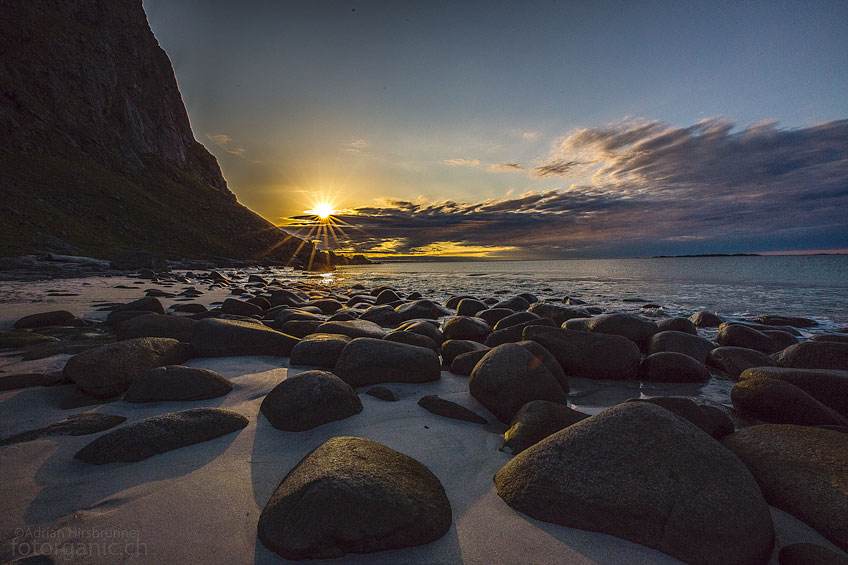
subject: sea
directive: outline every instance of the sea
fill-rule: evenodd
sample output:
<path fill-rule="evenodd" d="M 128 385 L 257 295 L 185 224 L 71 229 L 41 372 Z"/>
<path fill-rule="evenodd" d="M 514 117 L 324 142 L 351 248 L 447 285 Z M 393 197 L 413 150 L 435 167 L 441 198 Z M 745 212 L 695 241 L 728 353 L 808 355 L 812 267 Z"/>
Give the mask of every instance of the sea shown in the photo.
<path fill-rule="evenodd" d="M 297 278 L 316 280 L 331 287 L 347 287 L 357 283 L 369 288 L 388 286 L 407 294 L 416 290 L 427 298 L 442 301 L 451 296 L 466 294 L 481 298 L 529 292 L 541 299 L 556 300 L 572 297 L 608 311 L 640 312 L 652 317 L 687 316 L 698 310 L 710 310 L 733 320 L 765 315 L 801 316 L 814 319 L 820 324 L 814 331 L 833 331 L 848 327 L 848 255 L 771 256 L 733 256 L 533 261 L 401 262 L 339 268 L 333 273 L 301 275 Z M 644 308 L 653 304 L 659 308 Z"/>

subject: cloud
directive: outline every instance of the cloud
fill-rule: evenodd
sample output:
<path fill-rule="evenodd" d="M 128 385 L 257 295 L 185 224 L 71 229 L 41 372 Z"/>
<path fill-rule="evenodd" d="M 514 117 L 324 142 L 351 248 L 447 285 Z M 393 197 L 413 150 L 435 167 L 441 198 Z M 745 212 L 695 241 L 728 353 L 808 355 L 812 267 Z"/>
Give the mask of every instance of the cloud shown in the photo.
<path fill-rule="evenodd" d="M 357 139 L 352 141 L 342 144 L 342 150 L 346 152 L 353 153 L 360 153 L 368 147 L 368 142 L 363 139 Z"/>
<path fill-rule="evenodd" d="M 848 119 L 797 129 L 781 129 L 772 121 L 737 130 L 731 121 L 710 118 L 684 128 L 657 122 L 623 122 L 569 133 L 532 172 L 539 176 L 562 175 L 588 163 L 596 170 L 590 181 L 557 189 L 477 202 L 386 201 L 377 206 L 360 207 L 340 218 L 355 227 L 347 231 L 358 252 L 383 251 L 387 254 L 404 255 L 441 249 L 468 250 L 499 257 L 529 258 L 655 255 L 666 254 L 844 248 L 848 229 Z"/>
<path fill-rule="evenodd" d="M 459 158 L 455 158 L 441 161 L 445 164 L 452 166 L 461 166 L 478 167 L 482 165 L 479 159 Z"/>
<path fill-rule="evenodd" d="M 514 172 L 523 170 L 521 163 L 497 163 L 489 166 L 489 169 L 495 172 Z"/>
<path fill-rule="evenodd" d="M 207 134 L 207 138 L 215 144 L 229 153 L 240 156 L 245 156 L 246 151 L 245 149 L 234 145 L 234 140 L 225 134 Z"/>
<path fill-rule="evenodd" d="M 537 139 L 540 135 L 538 131 L 527 131 L 522 133 L 521 137 L 525 140 L 530 141 Z"/>

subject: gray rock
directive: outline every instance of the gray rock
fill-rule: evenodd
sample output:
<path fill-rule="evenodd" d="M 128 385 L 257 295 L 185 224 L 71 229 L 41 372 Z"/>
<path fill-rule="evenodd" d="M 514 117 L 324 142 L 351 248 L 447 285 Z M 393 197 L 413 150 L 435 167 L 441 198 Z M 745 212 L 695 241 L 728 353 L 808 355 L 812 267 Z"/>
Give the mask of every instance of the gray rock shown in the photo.
<path fill-rule="evenodd" d="M 396 312 L 401 316 L 404 321 L 408 320 L 421 318 L 426 319 L 437 319 L 444 316 L 453 315 L 452 311 L 430 300 L 423 299 L 400 305 L 395 308 Z"/>
<path fill-rule="evenodd" d="M 781 548 L 778 557 L 778 561 L 779 565 L 848 565 L 848 558 L 829 549 L 822 546 L 810 543 L 795 543 Z"/>
<path fill-rule="evenodd" d="M 134 317 L 117 324 L 116 331 L 116 338 L 120 341 L 143 337 L 159 337 L 176 339 L 185 342 L 190 341 L 193 329 L 197 321 L 190 318 L 167 315 L 150 314 Z"/>
<path fill-rule="evenodd" d="M 696 327 L 717 327 L 724 321 L 714 313 L 706 311 L 699 311 L 692 314 L 688 319 L 693 322 Z"/>
<path fill-rule="evenodd" d="M 27 373 L 25 374 L 18 374 L 4 375 L 0 376 L 0 392 L 5 391 L 38 386 L 49 386 L 64 383 L 63 376 L 41 373 Z"/>
<path fill-rule="evenodd" d="M 601 379 L 625 380 L 637 378 L 640 359 L 639 348 L 630 340 L 621 336 L 596 333 L 574 331 L 558 328 L 551 328 L 536 326 L 530 326 L 524 329 L 523 337 L 539 343 L 549 351 L 559 363 L 567 376 Z"/>
<path fill-rule="evenodd" d="M 457 355 L 453 360 L 450 366 L 450 372 L 456 374 L 466 376 L 470 376 L 474 368 L 479 362 L 488 352 L 491 348 L 486 348 L 486 349 L 468 352 Z"/>
<path fill-rule="evenodd" d="M 438 345 L 429 337 L 418 333 L 407 331 L 393 331 L 382 338 L 385 340 L 392 341 L 431 349 L 435 351 L 438 349 Z"/>
<path fill-rule="evenodd" d="M 755 329 L 739 324 L 728 324 L 722 326 L 716 338 L 717 343 L 722 346 L 740 347 L 756 350 L 766 354 L 771 354 L 783 348 L 776 349 L 769 336 Z"/>
<path fill-rule="evenodd" d="M 799 342 L 798 337 L 786 332 L 778 330 L 765 330 L 761 332 L 771 339 L 771 351 L 776 352 L 780 351 Z"/>
<path fill-rule="evenodd" d="M 495 303 L 491 308 L 506 308 L 517 312 L 526 311 L 530 304 L 527 300 L 519 296 L 517 296 Z"/>
<path fill-rule="evenodd" d="M 720 409 L 712 406 L 699 405 L 689 398 L 677 396 L 669 396 L 641 399 L 630 399 L 626 402 L 647 402 L 664 408 L 687 420 L 715 439 L 720 439 L 733 432 L 735 428 L 734 424 L 728 415 Z"/>
<path fill-rule="evenodd" d="M 28 331 L 0 331 L 0 349 L 7 349 L 28 347 L 36 345 L 59 341 L 57 338 Z"/>
<path fill-rule="evenodd" d="M 814 427 L 772 424 L 766 424 L 743 429 L 724 438 L 723 444 L 744 462 L 758 482 L 763 495 L 769 504 L 789 513 L 815 529 L 843 550 L 848 550 L 848 434 Z"/>
<path fill-rule="evenodd" d="M 756 367 L 744 370 L 740 376 L 742 380 L 754 378 L 773 378 L 782 380 L 799 388 L 823 404 L 835 410 L 844 416 L 848 417 L 848 371 L 841 371 L 814 369 L 799 369 L 779 367 Z"/>
<path fill-rule="evenodd" d="M 704 365 L 691 357 L 680 353 L 670 352 L 659 352 L 647 356 L 642 362 L 639 369 L 639 379 L 648 382 L 704 382 L 710 379 L 710 373 Z"/>
<path fill-rule="evenodd" d="M 815 334 L 809 338 L 813 341 L 828 341 L 844 343 L 848 343 L 848 334 L 842 333 L 827 333 L 825 334 Z"/>
<path fill-rule="evenodd" d="M 712 350 L 709 354 L 706 361 L 707 366 L 715 368 L 729 376 L 736 378 L 746 369 L 753 367 L 770 366 L 776 366 L 777 364 L 772 358 L 760 352 L 746 348 L 734 347 L 719 347 Z"/>
<path fill-rule="evenodd" d="M 300 365 L 324 367 L 330 368 L 334 367 L 343 349 L 353 339 L 345 335 L 313 333 L 300 340 L 292 349 L 290 356 L 290 365 L 295 366 Z"/>
<path fill-rule="evenodd" d="M 523 405 L 533 400 L 544 400 L 566 404 L 566 394 L 554 376 L 537 359 L 528 349 L 517 344 L 503 344 L 488 351 L 473 369 L 469 382 L 469 393 L 504 423 L 508 423 Z"/>
<path fill-rule="evenodd" d="M 801 328 L 807 328 L 816 326 L 819 324 L 815 320 L 799 317 L 793 317 L 774 315 L 766 315 L 755 318 L 755 322 L 763 325 L 776 326 L 789 326 Z"/>
<path fill-rule="evenodd" d="M 249 302 L 231 298 L 226 298 L 221 307 L 221 313 L 250 317 L 263 315 L 264 311 L 261 307 Z"/>
<path fill-rule="evenodd" d="M 295 337 L 276 331 L 261 324 L 243 321 L 208 318 L 200 321 L 195 325 L 191 340 L 191 348 L 196 357 L 218 357 L 252 355 L 265 355 L 288 356 L 294 346 L 299 340 Z"/>
<path fill-rule="evenodd" d="M 737 383 L 731 391 L 731 400 L 734 406 L 741 415 L 770 423 L 783 424 L 792 424 L 806 426 L 824 425 L 847 426 L 848 421 L 835 411 L 788 382 L 771 378 L 748 378 Z"/>
<path fill-rule="evenodd" d="M 590 416 L 589 415 L 572 409 L 562 404 L 541 400 L 536 400 L 524 404 L 512 419 L 510 427 L 504 434 L 504 441 L 500 447 L 500 451 L 509 450 L 514 456 L 549 436 Z"/>
<path fill-rule="evenodd" d="M 418 405 L 432 413 L 444 417 L 466 421 L 479 424 L 488 424 L 486 419 L 465 407 L 451 401 L 446 400 L 434 395 L 428 395 L 423 397 L 418 401 Z"/>
<path fill-rule="evenodd" d="M 261 405 L 261 412 L 275 428 L 287 431 L 305 431 L 329 422 L 344 419 L 361 412 L 362 405 L 356 391 L 338 377 L 326 371 L 312 370 L 288 377 L 268 393 Z"/>
<path fill-rule="evenodd" d="M 390 289 L 387 289 L 382 291 L 378 294 L 374 303 L 376 305 L 380 305 L 387 304 L 401 300 L 400 296 L 397 293 Z"/>
<path fill-rule="evenodd" d="M 488 351 L 490 348 L 476 341 L 468 340 L 453 339 L 443 342 L 441 349 L 442 359 L 446 365 L 450 365 L 458 355 L 472 351 Z"/>
<path fill-rule="evenodd" d="M 648 345 L 647 354 L 652 354 L 662 352 L 671 352 L 680 353 L 691 357 L 700 363 L 705 363 L 710 351 L 716 348 L 715 344 L 701 337 L 678 331 L 662 331 L 653 335 L 650 340 Z"/>
<path fill-rule="evenodd" d="M 570 527 L 604 533 L 657 549 L 688 563 L 766 563 L 772 551 L 774 531 L 769 510 L 754 479 L 741 462 L 719 444 L 692 424 L 661 407 L 640 402 L 621 404 L 566 428 L 517 455 L 495 475 L 495 484 L 499 495 L 513 508 L 533 518 Z"/>
<path fill-rule="evenodd" d="M 496 325 L 498 321 L 514 313 L 512 310 L 505 308 L 490 309 L 478 311 L 475 315 L 488 323 L 492 328 Z"/>
<path fill-rule="evenodd" d="M 112 313 L 126 311 L 145 311 L 160 314 L 164 314 L 164 308 L 158 298 L 149 296 L 128 303 L 117 305 L 112 308 Z"/>
<path fill-rule="evenodd" d="M 464 298 L 457 303 L 456 310 L 456 314 L 459 316 L 475 316 L 477 313 L 488 309 L 488 306 L 482 301 L 472 298 Z"/>
<path fill-rule="evenodd" d="M 455 316 L 448 319 L 443 325 L 442 332 L 446 340 L 468 340 L 477 341 L 482 343 L 491 332 L 492 334 L 492 329 L 483 319 L 467 316 Z"/>
<path fill-rule="evenodd" d="M 536 318 L 520 323 L 492 332 L 486 339 L 484 344 L 490 347 L 494 347 L 506 343 L 514 343 L 522 340 L 524 329 L 529 326 L 534 326 L 555 327 L 555 323 L 551 320 L 547 318 Z"/>
<path fill-rule="evenodd" d="M 243 428 L 248 424 L 247 418 L 231 411 L 214 408 L 195 408 L 187 410 L 159 415 L 127 424 L 98 437 L 75 454 L 75 458 L 87 463 L 100 465 L 116 462 L 137 462 L 158 454 L 217 438 Z"/>
<path fill-rule="evenodd" d="M 350 437 L 337 437 L 330 439 L 306 456 L 281 482 L 261 513 L 258 525 L 258 537 L 265 547 L 287 559 L 334 558 L 350 553 L 368 553 L 424 544 L 437 540 L 449 530 L 452 520 L 451 508 L 441 483 L 423 464 L 374 441 Z"/>
<path fill-rule="evenodd" d="M 406 325 L 399 326 L 399 330 L 420 334 L 430 338 L 432 340 L 439 346 L 444 342 L 444 336 L 438 326 L 425 321 L 419 321 Z"/>
<path fill-rule="evenodd" d="M 0 440 L 0 446 L 36 440 L 48 436 L 63 435 L 76 436 L 97 433 L 111 428 L 124 422 L 126 418 L 122 416 L 91 413 L 74 414 L 68 418 L 38 429 L 30 430 L 16 434 Z"/>
<path fill-rule="evenodd" d="M 453 296 L 449 297 L 445 304 L 448 309 L 456 310 L 460 302 L 465 299 L 477 300 L 476 297 L 469 295 L 461 295 L 459 296 Z M 484 308 L 488 307 L 484 303 Z"/>
<path fill-rule="evenodd" d="M 230 392 L 233 388 L 232 382 L 212 370 L 175 365 L 169 365 L 151 369 L 133 381 L 124 396 L 125 401 L 138 403 L 164 401 L 184 401 L 201 400 L 220 397 Z"/>
<path fill-rule="evenodd" d="M 497 322 L 493 328 L 495 331 L 504 329 L 531 321 L 539 320 L 542 316 L 531 312 L 522 311 L 520 312 L 516 312 L 501 319 Z"/>
<path fill-rule="evenodd" d="M 327 315 L 331 315 L 335 313 L 344 306 L 337 300 L 328 298 L 326 299 L 321 299 L 313 301 L 310 305 L 317 307 L 323 314 Z"/>
<path fill-rule="evenodd" d="M 398 400 L 396 396 L 392 390 L 382 385 L 378 385 L 370 388 L 366 393 L 366 394 L 384 401 L 396 401 Z"/>
<path fill-rule="evenodd" d="M 556 359 L 547 349 L 537 342 L 530 340 L 523 340 L 516 343 L 529 351 L 535 357 L 535 362 L 545 367 L 557 381 L 564 392 L 568 395 L 570 387 L 566 376 L 562 368 Z"/>
<path fill-rule="evenodd" d="M 781 367 L 812 369 L 839 370 L 848 370 L 848 343 L 824 341 L 810 341 L 794 344 L 777 353 L 773 357 Z"/>
<path fill-rule="evenodd" d="M 358 319 L 374 323 L 381 327 L 395 327 L 402 323 L 403 319 L 391 306 L 387 305 L 369 307 Z"/>
<path fill-rule="evenodd" d="M 634 314 L 614 313 L 616 314 L 604 314 L 590 318 L 587 322 L 587 329 L 591 332 L 622 336 L 632 341 L 641 349 L 645 350 L 651 337 L 659 331 L 655 322 Z"/>
<path fill-rule="evenodd" d="M 32 314 L 18 319 L 14 324 L 14 328 L 19 329 L 29 329 L 64 325 L 76 318 L 73 313 L 63 310 L 59 310 Z"/>
<path fill-rule="evenodd" d="M 354 388 L 358 387 L 389 382 L 399 382 L 416 383 L 433 381 L 440 379 L 440 363 L 437 353 L 430 349 L 380 339 L 366 338 L 356 338 L 346 345 L 338 359 L 333 372 Z"/>
<path fill-rule="evenodd" d="M 119 395 L 127 390 L 132 382 L 151 369 L 158 366 L 180 364 L 186 361 L 190 356 L 187 344 L 168 338 L 135 338 L 90 349 L 71 357 L 66 363 L 63 372 L 66 379 L 74 382 L 85 392 L 97 398 L 106 398 Z"/>
<path fill-rule="evenodd" d="M 697 335 L 697 328 L 693 322 L 686 318 L 674 317 L 660 320 L 657 321 L 657 326 L 660 333 L 667 331 L 676 331 L 693 335 Z"/>
<path fill-rule="evenodd" d="M 318 329 L 324 322 L 320 320 L 288 320 L 278 327 L 279 331 L 285 334 L 302 339 L 308 335 L 316 333 Z"/>
<path fill-rule="evenodd" d="M 570 319 L 581 318 L 590 318 L 591 314 L 583 308 L 567 307 L 547 302 L 537 302 L 529 307 L 527 312 L 533 313 L 545 318 L 553 320 L 556 326 L 560 326 Z"/>
<path fill-rule="evenodd" d="M 382 339 L 388 332 L 375 323 L 365 320 L 360 319 L 343 322 L 325 322 L 317 328 L 316 333 L 340 334 L 353 338 L 367 337 L 368 338 Z"/>

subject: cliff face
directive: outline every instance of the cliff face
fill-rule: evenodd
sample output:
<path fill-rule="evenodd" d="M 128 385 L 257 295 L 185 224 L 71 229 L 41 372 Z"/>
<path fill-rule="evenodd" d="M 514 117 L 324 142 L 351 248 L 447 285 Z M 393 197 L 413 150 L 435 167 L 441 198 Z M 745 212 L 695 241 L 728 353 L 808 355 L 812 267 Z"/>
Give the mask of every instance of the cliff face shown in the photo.
<path fill-rule="evenodd" d="M 0 253 L 19 254 L 37 250 L 38 242 L 55 236 L 89 255 L 107 258 L 120 251 L 139 247 L 168 256 L 290 259 L 294 253 L 305 259 L 313 253 L 312 245 L 291 237 L 239 203 L 229 190 L 214 156 L 194 138 L 169 58 L 156 41 L 139 0 L 0 0 L 0 195 Z"/>

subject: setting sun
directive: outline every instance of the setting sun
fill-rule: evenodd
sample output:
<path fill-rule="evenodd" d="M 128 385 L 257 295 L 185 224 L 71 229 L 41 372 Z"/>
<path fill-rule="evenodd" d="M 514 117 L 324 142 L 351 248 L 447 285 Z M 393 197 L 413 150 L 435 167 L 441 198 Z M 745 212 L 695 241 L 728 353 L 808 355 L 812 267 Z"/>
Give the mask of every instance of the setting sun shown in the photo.
<path fill-rule="evenodd" d="M 330 203 L 318 203 L 314 209 L 305 211 L 306 213 L 313 214 L 319 217 L 320 219 L 325 220 L 335 213 L 335 211 Z"/>

